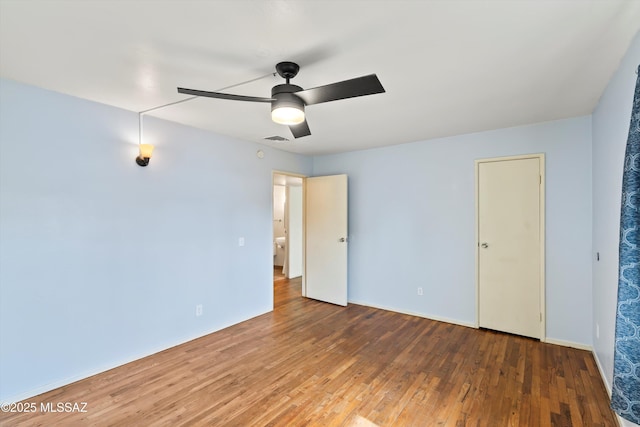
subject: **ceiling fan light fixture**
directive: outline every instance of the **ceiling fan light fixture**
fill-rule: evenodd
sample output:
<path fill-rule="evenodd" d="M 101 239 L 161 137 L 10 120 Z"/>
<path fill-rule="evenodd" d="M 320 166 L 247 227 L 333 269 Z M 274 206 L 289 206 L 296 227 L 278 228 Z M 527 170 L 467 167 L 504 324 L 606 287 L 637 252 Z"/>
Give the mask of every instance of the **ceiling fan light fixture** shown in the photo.
<path fill-rule="evenodd" d="M 291 92 L 291 91 L 300 89 L 298 86 L 290 85 L 279 85 L 281 86 L 276 86 L 272 92 L 272 99 L 271 114 L 272 120 L 276 123 L 290 126 L 299 124 L 305 121 L 304 102 L 298 97 Z"/>
<path fill-rule="evenodd" d="M 271 101 L 271 120 L 282 125 L 293 126 L 304 122 L 304 102 L 292 92 L 303 90 L 300 86 L 288 84 L 275 86 L 271 91 L 271 97 L 274 101 Z"/>
<path fill-rule="evenodd" d="M 305 119 L 305 115 L 304 110 L 296 107 L 288 106 L 280 106 L 272 109 L 272 114 L 271 112 L 272 120 L 276 123 L 286 125 L 294 125 L 302 123 Z"/>

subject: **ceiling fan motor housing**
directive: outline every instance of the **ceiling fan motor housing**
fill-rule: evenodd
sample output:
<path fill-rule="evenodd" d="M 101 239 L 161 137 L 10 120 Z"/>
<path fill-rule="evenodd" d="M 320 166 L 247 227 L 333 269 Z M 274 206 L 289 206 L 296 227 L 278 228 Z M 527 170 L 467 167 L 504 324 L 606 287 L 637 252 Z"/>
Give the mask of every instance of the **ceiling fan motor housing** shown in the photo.
<path fill-rule="evenodd" d="M 294 94 L 299 91 L 303 89 L 296 85 L 290 84 L 280 84 L 282 85 L 277 85 L 272 88 L 272 97 L 274 100 L 271 104 L 271 109 L 272 111 L 277 108 L 288 107 L 292 107 L 304 111 L 304 103 L 302 99 Z"/>
<path fill-rule="evenodd" d="M 287 80 L 288 84 L 290 79 L 294 78 L 298 73 L 300 68 L 298 64 L 288 61 L 284 61 L 276 64 L 276 70 L 279 75 Z"/>

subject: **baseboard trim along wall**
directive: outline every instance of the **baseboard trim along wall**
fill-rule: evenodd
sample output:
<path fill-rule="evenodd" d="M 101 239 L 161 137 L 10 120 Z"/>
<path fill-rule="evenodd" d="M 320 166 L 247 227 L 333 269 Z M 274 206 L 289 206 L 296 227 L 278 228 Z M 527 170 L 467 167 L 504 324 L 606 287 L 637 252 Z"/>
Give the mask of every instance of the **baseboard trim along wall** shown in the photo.
<path fill-rule="evenodd" d="M 443 317 L 408 311 L 386 306 L 370 304 L 370 303 L 356 301 L 354 300 L 347 301 L 352 304 L 360 305 L 394 312 L 398 313 L 405 314 L 428 319 L 472 328 L 475 328 L 475 324 L 472 322 L 466 322 L 458 320 Z"/>
<path fill-rule="evenodd" d="M 586 350 L 592 352 L 593 352 L 593 350 L 592 346 L 587 345 L 579 343 L 551 338 L 547 337 L 547 338 L 544 342 L 551 344 L 559 345 L 561 346 L 574 348 L 582 350 Z"/>
<path fill-rule="evenodd" d="M 611 386 L 607 380 L 607 376 L 605 374 L 601 363 L 594 349 L 592 353 L 601 376 L 606 389 L 609 396 L 611 396 L 612 392 Z M 631 427 L 635 425 L 619 416 L 618 414 L 614 412 L 618 422 L 619 426 L 624 427 Z"/>
<path fill-rule="evenodd" d="M 353 300 L 349 300 L 349 303 L 366 306 L 379 309 L 415 316 L 437 321 L 473 328 L 478 328 L 474 322 L 466 322 L 454 319 L 414 312 L 398 309 L 392 307 L 373 304 Z M 544 342 L 551 344 L 574 348 L 582 350 L 593 351 L 593 348 L 589 345 L 562 340 L 547 337 Z"/>

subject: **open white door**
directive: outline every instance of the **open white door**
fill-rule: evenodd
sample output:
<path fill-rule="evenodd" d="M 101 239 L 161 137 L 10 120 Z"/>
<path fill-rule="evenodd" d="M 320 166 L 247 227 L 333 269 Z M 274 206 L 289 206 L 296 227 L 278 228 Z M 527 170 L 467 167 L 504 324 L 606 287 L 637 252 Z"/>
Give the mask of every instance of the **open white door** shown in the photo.
<path fill-rule="evenodd" d="M 347 175 L 336 175 L 334 176 L 313 177 L 306 179 L 305 196 L 306 235 L 305 244 L 305 272 L 306 296 L 315 299 L 343 306 L 347 306 L 347 211 L 348 207 L 347 184 Z"/>

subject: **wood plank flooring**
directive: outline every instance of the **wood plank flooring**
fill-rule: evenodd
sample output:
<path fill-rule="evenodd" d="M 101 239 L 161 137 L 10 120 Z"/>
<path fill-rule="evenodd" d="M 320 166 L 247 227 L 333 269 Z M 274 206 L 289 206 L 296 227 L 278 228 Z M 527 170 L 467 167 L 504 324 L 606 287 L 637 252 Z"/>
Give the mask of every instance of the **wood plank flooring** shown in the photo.
<path fill-rule="evenodd" d="M 464 327 L 356 305 L 340 307 L 300 297 L 300 281 L 275 277 L 275 311 L 207 336 L 27 400 L 38 404 L 52 402 L 87 402 L 86 413 L 50 413 L 0 414 L 0 425 L 7 426 L 330 426 L 612 426 L 618 425 L 609 407 L 609 400 L 591 353 L 539 342 L 525 338 Z"/>

